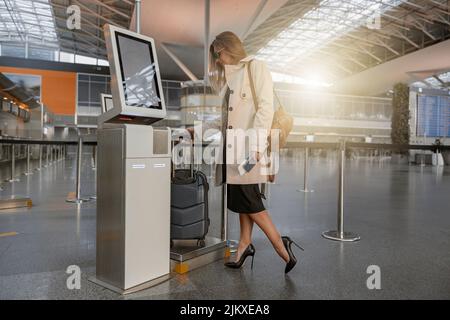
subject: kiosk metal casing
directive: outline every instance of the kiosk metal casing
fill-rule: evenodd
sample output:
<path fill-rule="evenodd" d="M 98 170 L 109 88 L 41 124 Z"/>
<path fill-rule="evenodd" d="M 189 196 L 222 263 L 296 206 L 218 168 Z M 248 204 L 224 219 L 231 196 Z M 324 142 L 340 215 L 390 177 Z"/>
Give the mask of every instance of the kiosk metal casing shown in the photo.
<path fill-rule="evenodd" d="M 97 203 L 97 250 L 96 279 L 123 291 L 156 279 L 163 281 L 170 271 L 170 168 L 171 164 L 170 147 L 170 129 L 155 129 L 149 126 L 122 124 L 105 124 L 98 134 Z"/>

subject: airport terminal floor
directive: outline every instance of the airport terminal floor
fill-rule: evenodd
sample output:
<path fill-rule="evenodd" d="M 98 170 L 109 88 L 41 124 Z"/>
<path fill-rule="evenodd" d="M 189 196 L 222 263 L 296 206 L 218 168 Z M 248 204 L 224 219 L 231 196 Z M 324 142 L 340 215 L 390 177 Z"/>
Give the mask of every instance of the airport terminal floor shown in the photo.
<path fill-rule="evenodd" d="M 328 157 L 311 156 L 309 172 L 309 186 L 315 192 L 307 193 L 297 192 L 303 185 L 303 150 L 282 155 L 281 168 L 275 184 L 270 185 L 266 205 L 281 233 L 289 235 L 305 248 L 304 252 L 294 249 L 299 263 L 288 275 L 284 274 L 284 264 L 260 230 L 255 228 L 253 241 L 256 251 L 253 271 L 248 264 L 237 270 L 225 268 L 221 259 L 184 274 L 173 274 L 170 280 L 148 289 L 124 296 L 92 283 L 89 278 L 95 275 L 96 259 L 96 200 L 77 205 L 65 201 L 67 194 L 74 190 L 76 170 L 74 153 L 29 176 L 21 175 L 20 182 L 3 184 L 2 196 L 29 194 L 33 200 L 32 208 L 1 210 L 0 218 L 0 299 L 450 299 L 450 216 L 448 212 L 448 195 L 450 191 L 449 167 L 392 164 L 389 160 L 378 157 L 347 160 L 345 178 L 345 230 L 361 235 L 361 240 L 353 243 L 336 242 L 324 239 L 320 233 L 336 227 L 337 187 L 337 163 L 333 154 Z M 95 194 L 95 173 L 90 152 L 83 155 L 82 178 L 82 195 L 88 197 Z M 81 286 L 79 290 L 69 290 L 66 283 L 68 276 L 66 270 L 71 264 L 81 267 Z M 373 265 L 379 266 L 381 273 L 381 290 L 369 290 L 366 283 L 369 276 L 366 269 Z M 229 212 L 229 239 L 239 239 L 239 230 L 237 215 Z M 0 170 L 3 179 L 8 176 L 9 165 L 3 164 Z M 24 164 L 18 163 L 19 171 Z"/>

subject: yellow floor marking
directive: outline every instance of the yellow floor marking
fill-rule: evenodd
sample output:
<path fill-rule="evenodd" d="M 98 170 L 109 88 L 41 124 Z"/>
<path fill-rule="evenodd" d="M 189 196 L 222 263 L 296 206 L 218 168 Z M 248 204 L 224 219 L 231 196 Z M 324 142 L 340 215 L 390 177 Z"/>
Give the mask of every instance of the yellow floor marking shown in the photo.
<path fill-rule="evenodd" d="M 175 266 L 174 271 L 179 274 L 183 274 L 188 272 L 189 270 L 189 265 L 186 263 L 177 263 Z"/>
<path fill-rule="evenodd" d="M 224 256 L 225 258 L 229 258 L 231 256 L 231 252 L 230 248 L 226 248 Z"/>
<path fill-rule="evenodd" d="M 0 233 L 0 237 L 3 237 L 14 236 L 18 234 L 17 232 L 7 232 L 5 233 Z"/>

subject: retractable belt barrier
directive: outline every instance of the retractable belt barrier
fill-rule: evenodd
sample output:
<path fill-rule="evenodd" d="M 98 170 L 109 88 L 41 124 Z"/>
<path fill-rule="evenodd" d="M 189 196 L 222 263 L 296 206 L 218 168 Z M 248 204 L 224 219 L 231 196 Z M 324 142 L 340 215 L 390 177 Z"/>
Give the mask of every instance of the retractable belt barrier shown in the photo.
<path fill-rule="evenodd" d="M 353 233 L 344 231 L 344 188 L 345 166 L 345 153 L 347 149 L 381 149 L 394 151 L 398 152 L 412 150 L 427 150 L 439 153 L 440 152 L 450 150 L 450 146 L 444 145 L 412 145 L 369 143 L 347 142 L 342 141 L 338 143 L 304 142 L 288 142 L 283 149 L 288 149 L 305 148 L 304 175 L 304 189 L 299 191 L 308 192 L 307 183 L 309 152 L 310 149 L 333 149 L 338 150 L 338 197 L 337 220 L 337 226 L 336 230 L 326 231 L 322 233 L 323 237 L 330 240 L 350 242 L 360 240 L 360 236 Z"/>
<path fill-rule="evenodd" d="M 94 141 L 83 141 L 81 135 L 77 141 L 40 140 L 22 139 L 12 139 L 4 138 L 0 139 L 0 144 L 11 145 L 11 176 L 8 182 L 16 182 L 20 181 L 16 174 L 16 168 L 15 164 L 16 160 L 16 145 L 26 145 L 26 171 L 23 173 L 28 176 L 33 174 L 30 164 L 31 152 L 31 145 L 39 145 L 39 157 L 38 166 L 35 170 L 40 171 L 42 167 L 42 156 L 43 154 L 42 149 L 45 145 L 46 157 L 46 161 L 44 167 L 47 167 L 51 164 L 64 159 L 66 155 L 66 146 L 71 145 L 77 145 L 77 164 L 76 185 L 76 189 L 74 197 L 69 196 L 66 200 L 68 202 L 81 203 L 85 201 L 89 201 L 91 199 L 81 199 L 81 167 L 82 151 L 83 145 L 90 145 L 96 147 L 98 142 Z M 96 160 L 94 155 L 94 161 Z"/>
<path fill-rule="evenodd" d="M 342 141 L 338 143 L 306 142 L 288 142 L 283 149 L 305 148 L 304 173 L 304 188 L 300 191 L 309 192 L 307 184 L 309 153 L 310 149 L 331 149 L 338 150 L 339 157 L 338 162 L 338 198 L 337 221 L 337 229 L 329 231 L 323 232 L 322 236 L 327 239 L 339 241 L 356 241 L 360 239 L 358 235 L 344 231 L 344 188 L 345 166 L 345 153 L 347 149 L 381 149 L 395 151 L 422 150 L 429 150 L 435 152 L 440 152 L 450 150 L 450 146 L 442 145 L 410 145 L 369 143 L 347 142 Z M 77 141 L 61 141 L 39 140 L 15 139 L 0 139 L 0 144 L 6 144 L 11 145 L 11 177 L 10 182 L 14 182 L 19 181 L 15 174 L 15 145 L 27 145 L 27 158 L 26 175 L 33 174 L 30 170 L 30 145 L 40 145 L 39 156 L 39 168 L 36 170 L 40 170 L 42 165 L 42 146 L 46 146 L 46 168 L 49 164 L 49 153 L 51 157 L 50 162 L 53 163 L 53 157 L 55 152 L 54 148 L 57 147 L 56 154 L 58 160 L 64 159 L 66 152 L 65 146 L 70 145 L 77 145 L 77 163 L 76 186 L 75 197 L 71 197 L 65 200 L 69 202 L 80 203 L 91 200 L 81 198 L 81 190 L 80 186 L 81 174 L 81 161 L 83 145 L 89 145 L 94 146 L 93 154 L 94 168 L 96 163 L 96 141 L 83 141 L 81 135 Z M 209 144 L 197 144 L 195 146 L 206 146 Z"/>

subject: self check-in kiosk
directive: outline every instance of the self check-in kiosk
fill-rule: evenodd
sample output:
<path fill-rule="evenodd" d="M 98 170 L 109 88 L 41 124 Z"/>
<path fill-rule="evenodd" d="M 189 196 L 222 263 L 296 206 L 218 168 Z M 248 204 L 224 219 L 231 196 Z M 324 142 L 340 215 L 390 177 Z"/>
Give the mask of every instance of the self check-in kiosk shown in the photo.
<path fill-rule="evenodd" d="M 123 293 L 129 293 L 149 287 L 168 279 L 170 270 L 170 178 L 171 156 L 170 142 L 171 136 L 169 128 L 156 128 L 149 125 L 167 116 L 155 47 L 153 39 L 113 26 L 105 25 L 105 36 L 111 75 L 112 107 L 99 116 L 98 131 L 97 200 L 97 239 L 96 276 L 93 281 L 113 290 Z"/>

